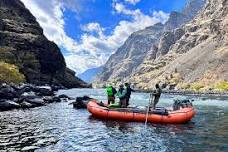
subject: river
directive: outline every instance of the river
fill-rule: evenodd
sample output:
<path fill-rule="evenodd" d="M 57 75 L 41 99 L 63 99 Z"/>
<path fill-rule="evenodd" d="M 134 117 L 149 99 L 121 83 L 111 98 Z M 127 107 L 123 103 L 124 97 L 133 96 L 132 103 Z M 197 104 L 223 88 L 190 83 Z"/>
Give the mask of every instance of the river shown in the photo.
<path fill-rule="evenodd" d="M 140 152 L 138 151 L 149 152 L 153 151 L 162 152 L 198 152 L 196 151 L 219 152 L 228 151 L 228 99 L 216 98 L 205 98 L 194 97 L 194 103 L 197 113 L 190 123 L 180 125 L 150 124 L 146 127 L 141 123 L 131 122 L 133 123 L 105 121 L 98 120 L 94 118 L 84 109 L 79 110 L 73 109 L 72 105 L 66 102 L 49 104 L 49 105 L 28 110 L 17 110 L 2 112 L 0 114 L 0 152 L 10 151 L 14 152 L 36 147 L 36 152 L 72 152 L 76 151 L 83 152 L 114 152 L 118 151 L 129 152 Z M 57 94 L 65 94 L 73 97 L 87 95 L 98 99 L 104 102 L 106 97 L 104 90 L 100 89 L 72 89 L 70 90 L 61 90 Z M 131 100 L 131 104 L 138 105 L 147 105 L 149 94 L 143 93 L 133 93 Z M 164 106 L 171 106 L 175 97 L 170 95 L 162 95 L 159 105 Z"/>

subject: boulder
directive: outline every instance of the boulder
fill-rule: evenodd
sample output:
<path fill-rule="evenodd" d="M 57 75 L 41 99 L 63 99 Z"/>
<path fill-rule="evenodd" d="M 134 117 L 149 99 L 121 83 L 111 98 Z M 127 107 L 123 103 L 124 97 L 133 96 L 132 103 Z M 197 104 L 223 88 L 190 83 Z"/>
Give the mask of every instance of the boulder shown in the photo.
<path fill-rule="evenodd" d="M 1 99 L 0 102 L 0 111 L 4 111 L 8 110 L 17 109 L 21 107 L 19 104 L 12 101 L 8 100 Z"/>
<path fill-rule="evenodd" d="M 6 99 L 10 100 L 17 97 L 17 94 L 15 90 L 11 87 L 7 85 L 5 86 L 1 86 L 0 89 L 0 99 Z"/>
<path fill-rule="evenodd" d="M 62 95 L 57 96 L 62 99 L 63 98 L 71 100 L 75 100 L 74 99 L 73 97 L 70 97 L 64 94 L 60 94 Z"/>
<path fill-rule="evenodd" d="M 27 146 L 23 148 L 22 147 L 21 151 L 27 151 L 25 152 L 32 151 L 36 151 L 34 150 L 41 148 L 37 146 Z"/>
<path fill-rule="evenodd" d="M 41 106 L 45 105 L 45 103 L 43 99 L 38 97 L 36 98 L 32 98 L 34 99 L 25 98 L 27 99 L 23 100 L 31 104 L 35 107 Z"/>
<path fill-rule="evenodd" d="M 31 108 L 36 107 L 34 105 L 25 101 L 24 101 L 20 104 L 21 106 L 21 108 Z"/>
<path fill-rule="evenodd" d="M 61 102 L 61 99 L 58 97 L 53 97 L 53 102 Z"/>
<path fill-rule="evenodd" d="M 33 91 L 39 96 L 53 96 L 54 95 L 54 91 L 52 91 L 52 88 L 48 86 L 40 86 L 42 87 L 37 87 L 33 88 Z"/>
<path fill-rule="evenodd" d="M 46 103 L 53 103 L 54 101 L 52 96 L 47 96 L 43 97 L 43 99 L 45 102 Z"/>
<path fill-rule="evenodd" d="M 87 106 L 88 102 L 93 98 L 91 98 L 87 96 L 82 96 L 84 97 L 77 97 L 75 102 L 72 103 L 74 108 L 80 109 L 84 109 L 88 107 Z"/>

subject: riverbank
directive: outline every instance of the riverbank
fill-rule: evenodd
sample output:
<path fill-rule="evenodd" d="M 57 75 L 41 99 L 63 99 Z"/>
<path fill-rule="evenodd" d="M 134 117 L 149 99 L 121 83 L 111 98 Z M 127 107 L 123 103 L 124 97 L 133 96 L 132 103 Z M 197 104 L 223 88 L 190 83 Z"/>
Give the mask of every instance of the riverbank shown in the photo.
<path fill-rule="evenodd" d="M 204 96 L 219 97 L 227 97 L 228 99 L 228 91 L 203 91 L 205 92 L 201 91 L 185 90 L 163 90 L 162 92 L 165 94 L 178 95 L 193 96 L 198 96 L 202 97 Z M 155 91 L 153 90 L 146 90 L 136 89 L 136 92 L 150 93 Z"/>
<path fill-rule="evenodd" d="M 10 85 L 6 84 L 2 84 L 0 87 L 0 111 L 4 111 L 16 109 L 27 109 L 42 106 L 44 106 L 50 103 L 66 101 L 73 98 L 71 98 L 65 95 L 56 95 L 56 93 L 59 89 L 63 89 L 63 88 L 56 86 L 37 86 L 30 84 L 24 84 L 18 85 L 12 84 Z"/>

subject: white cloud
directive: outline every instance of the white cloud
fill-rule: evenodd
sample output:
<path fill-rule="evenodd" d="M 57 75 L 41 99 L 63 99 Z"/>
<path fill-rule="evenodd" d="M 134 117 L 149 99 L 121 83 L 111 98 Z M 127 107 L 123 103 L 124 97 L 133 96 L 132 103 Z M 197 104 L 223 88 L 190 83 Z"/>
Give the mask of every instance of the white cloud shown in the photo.
<path fill-rule="evenodd" d="M 142 0 L 126 0 L 124 1 L 130 3 L 134 5 L 141 1 Z"/>
<path fill-rule="evenodd" d="M 22 0 L 26 6 L 32 13 L 43 28 L 44 29 L 44 33 L 47 37 L 49 39 L 55 42 L 60 46 L 64 48 L 70 52 L 65 56 L 66 62 L 68 67 L 73 69 L 78 73 L 80 73 L 87 69 L 99 66 L 105 63 L 110 55 L 116 51 L 118 47 L 120 47 L 131 33 L 143 29 L 148 26 L 150 26 L 158 22 L 165 22 L 169 15 L 161 11 L 156 12 L 156 10 L 153 14 L 147 15 L 143 14 L 139 9 L 133 10 L 128 9 L 121 3 L 113 3 L 113 7 L 116 13 L 125 15 L 130 16 L 131 20 L 130 21 L 124 20 L 120 21 L 116 27 L 113 30 L 110 35 L 105 35 L 104 33 L 106 29 L 102 27 L 99 23 L 93 22 L 82 26 L 81 29 L 85 33 L 81 35 L 81 39 L 77 41 L 68 36 L 67 35 L 64 30 L 64 22 L 63 13 L 66 8 L 71 9 L 77 13 L 79 13 L 82 7 L 81 1 L 86 1 L 84 0 L 49 0 L 44 2 L 39 0 Z"/>

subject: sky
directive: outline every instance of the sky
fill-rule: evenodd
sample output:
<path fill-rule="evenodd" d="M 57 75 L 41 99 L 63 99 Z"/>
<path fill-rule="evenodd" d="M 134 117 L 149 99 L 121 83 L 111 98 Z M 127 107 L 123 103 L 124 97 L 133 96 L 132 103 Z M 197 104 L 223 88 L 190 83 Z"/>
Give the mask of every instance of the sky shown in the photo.
<path fill-rule="evenodd" d="M 170 11 L 181 11 L 186 3 L 186 0 L 45 0 L 21 0 L 36 18 L 39 23 L 44 30 L 45 36 L 50 40 L 55 42 L 59 47 L 65 58 L 68 67 L 75 71 L 78 75 L 88 69 L 98 67 L 104 64 L 110 56 L 112 54 L 116 51 L 133 32 L 140 30 L 159 22 L 164 23 L 168 18 Z"/>

